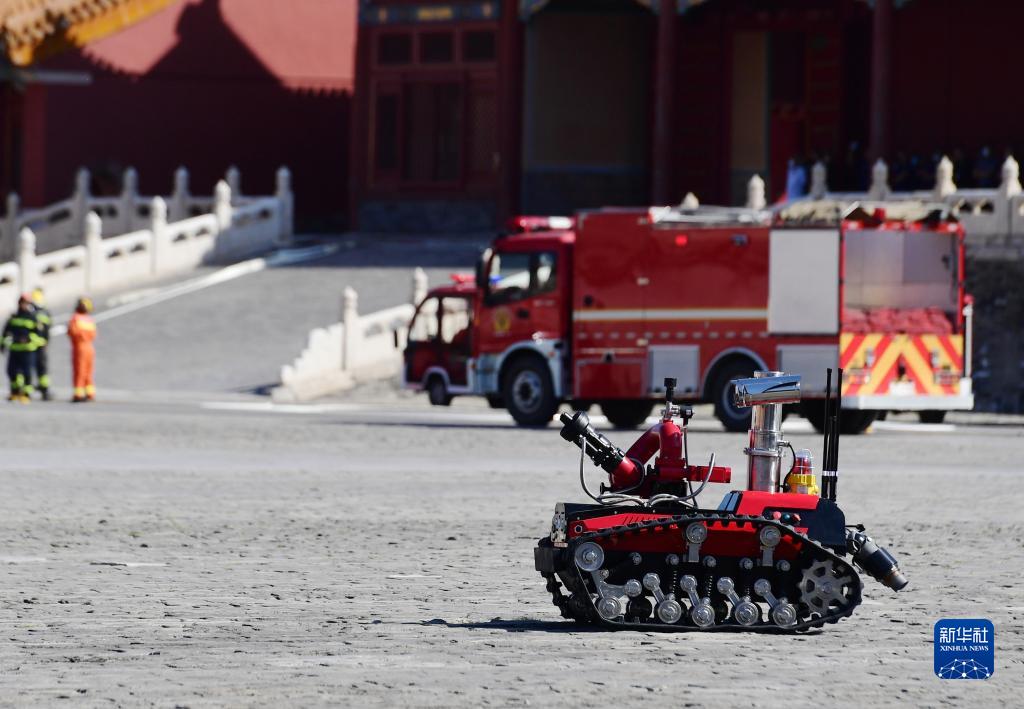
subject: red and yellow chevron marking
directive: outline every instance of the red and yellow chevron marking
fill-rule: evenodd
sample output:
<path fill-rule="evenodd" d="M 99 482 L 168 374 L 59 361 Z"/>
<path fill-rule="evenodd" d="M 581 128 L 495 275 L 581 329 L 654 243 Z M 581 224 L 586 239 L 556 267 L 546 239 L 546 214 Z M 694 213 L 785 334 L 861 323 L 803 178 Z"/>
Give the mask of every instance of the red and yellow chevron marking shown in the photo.
<path fill-rule="evenodd" d="M 958 380 L 963 369 L 963 339 L 961 335 L 944 334 L 858 333 L 841 333 L 840 338 L 840 365 L 845 371 L 844 394 L 853 395 L 887 394 L 891 383 L 897 381 L 913 381 L 917 394 L 944 396 L 958 393 Z M 940 382 L 937 376 L 938 372 L 949 372 L 948 380 Z M 938 366 L 932 370 L 932 353 L 936 353 Z M 868 365 L 868 354 L 873 354 L 873 364 Z"/>

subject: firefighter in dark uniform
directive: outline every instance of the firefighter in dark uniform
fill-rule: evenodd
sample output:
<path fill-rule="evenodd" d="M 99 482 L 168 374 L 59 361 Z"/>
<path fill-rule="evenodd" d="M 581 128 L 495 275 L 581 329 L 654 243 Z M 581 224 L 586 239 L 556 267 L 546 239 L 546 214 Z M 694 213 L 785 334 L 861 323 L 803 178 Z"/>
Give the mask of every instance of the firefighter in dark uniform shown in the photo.
<path fill-rule="evenodd" d="M 51 399 L 50 390 L 50 377 L 48 371 L 48 344 L 52 319 L 51 314 L 46 307 L 44 294 L 42 288 L 34 288 L 32 298 L 36 316 L 38 330 L 38 334 L 41 339 L 40 345 L 35 353 L 35 369 L 37 386 L 40 392 L 41 399 L 47 401 Z"/>
<path fill-rule="evenodd" d="M 0 352 L 9 351 L 7 371 L 10 382 L 10 400 L 28 403 L 33 389 L 31 379 L 34 367 L 34 358 L 41 341 L 38 331 L 38 326 L 31 297 L 26 294 L 19 298 L 17 311 L 10 317 L 5 325 L 0 343 Z"/>

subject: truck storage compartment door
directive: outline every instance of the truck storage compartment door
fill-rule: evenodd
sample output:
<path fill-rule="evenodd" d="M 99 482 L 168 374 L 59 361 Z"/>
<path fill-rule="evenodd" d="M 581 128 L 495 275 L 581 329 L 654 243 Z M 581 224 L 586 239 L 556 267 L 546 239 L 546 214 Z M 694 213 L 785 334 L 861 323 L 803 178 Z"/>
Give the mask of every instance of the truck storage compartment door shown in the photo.
<path fill-rule="evenodd" d="M 700 393 L 700 347 L 696 345 L 654 345 L 648 349 L 648 390 L 655 391 L 662 387 L 665 377 L 677 378 L 677 392 L 682 395 L 695 395 Z"/>
<path fill-rule="evenodd" d="M 647 392 L 644 372 L 646 365 L 646 343 L 644 339 L 644 293 L 651 283 L 646 271 L 647 227 L 642 224 L 645 214 L 638 210 L 587 212 L 579 217 L 574 259 L 573 294 L 573 393 L 576 398 L 590 400 L 643 398 Z"/>
<path fill-rule="evenodd" d="M 826 368 L 836 369 L 839 365 L 839 347 L 835 345 L 788 344 L 777 346 L 777 366 L 780 371 L 801 376 L 801 391 L 804 396 L 824 394 L 826 390 Z"/>
<path fill-rule="evenodd" d="M 770 235 L 768 329 L 772 334 L 836 334 L 839 327 L 839 263 L 840 245 L 838 229 L 774 229 Z"/>
<path fill-rule="evenodd" d="M 849 229 L 845 234 L 845 308 L 863 312 L 881 309 L 896 311 L 932 308 L 954 316 L 959 309 L 958 256 L 957 234 L 953 232 L 923 230 L 919 231 L 865 230 Z"/>
<path fill-rule="evenodd" d="M 665 376 L 677 377 L 679 393 L 692 397 L 701 393 L 703 383 L 700 378 L 717 355 L 731 349 L 756 349 L 756 333 L 763 333 L 767 314 L 768 282 L 768 229 L 763 226 L 745 224 L 709 226 L 697 223 L 663 221 L 652 227 L 649 239 L 648 266 L 651 283 L 645 290 L 645 312 L 644 335 L 650 342 L 647 394 L 661 393 Z"/>
<path fill-rule="evenodd" d="M 631 399 L 640 398 L 640 394 L 644 389 L 643 373 L 645 363 L 640 353 L 604 359 L 577 359 L 574 379 L 576 383 L 576 397 L 589 400 L 616 399 Z"/>

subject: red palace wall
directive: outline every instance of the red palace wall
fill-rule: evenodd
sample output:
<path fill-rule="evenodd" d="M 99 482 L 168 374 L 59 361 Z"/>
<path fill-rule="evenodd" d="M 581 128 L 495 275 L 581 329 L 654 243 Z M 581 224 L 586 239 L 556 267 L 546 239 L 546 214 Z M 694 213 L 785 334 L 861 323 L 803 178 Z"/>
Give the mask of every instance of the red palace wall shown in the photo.
<path fill-rule="evenodd" d="M 190 168 L 192 193 L 208 193 L 231 163 L 242 171 L 242 191 L 252 194 L 272 192 L 276 167 L 287 165 L 292 170 L 298 220 L 309 228 L 343 227 L 347 220 L 349 125 L 354 75 L 356 0 L 306 0 L 286 3 L 279 0 L 183 0 L 167 10 L 82 50 L 63 54 L 45 63 L 43 69 L 86 72 L 93 77 L 90 86 L 30 86 L 25 98 L 24 150 L 21 191 L 27 204 L 48 203 L 68 196 L 76 169 L 83 164 L 93 170 L 96 191 L 118 191 L 120 170 L 130 165 L 138 169 L 142 193 L 163 194 L 170 192 L 173 170 L 180 164 Z"/>
<path fill-rule="evenodd" d="M 1019 64 L 1021 29 L 1024 25 L 1024 4 L 1002 0 L 928 0 L 909 2 L 893 13 L 891 142 L 893 150 L 927 152 L 960 148 L 972 152 L 987 144 L 1000 155 L 1004 149 L 1015 147 L 1018 160 L 1024 150 L 1016 76 Z"/>

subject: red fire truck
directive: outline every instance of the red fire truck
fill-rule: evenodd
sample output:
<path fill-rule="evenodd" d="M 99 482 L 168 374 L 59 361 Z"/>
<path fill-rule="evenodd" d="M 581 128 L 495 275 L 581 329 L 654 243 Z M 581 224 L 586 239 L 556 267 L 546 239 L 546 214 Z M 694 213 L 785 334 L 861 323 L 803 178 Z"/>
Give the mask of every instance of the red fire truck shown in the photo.
<path fill-rule="evenodd" d="M 970 372 L 970 307 L 963 290 L 963 229 L 940 205 L 856 205 L 804 201 L 775 212 L 715 207 L 594 210 L 569 218 L 521 217 L 481 255 L 476 275 L 430 291 L 416 310 L 405 355 L 405 387 L 427 390 L 432 404 L 447 405 L 457 395 L 484 395 L 494 407 L 506 407 L 520 425 L 546 425 L 563 401 L 579 408 L 597 403 L 614 426 L 637 427 L 650 414 L 666 376 L 676 377 L 680 399 L 714 403 L 716 415 L 729 431 L 746 430 L 750 412 L 733 405 L 729 381 L 766 369 L 803 375 L 803 413 L 819 428 L 823 423 L 826 367 L 844 368 L 842 429 L 859 433 L 886 410 L 918 411 L 923 421 L 940 422 L 947 410 L 973 408 Z"/>

